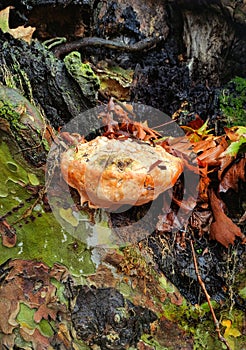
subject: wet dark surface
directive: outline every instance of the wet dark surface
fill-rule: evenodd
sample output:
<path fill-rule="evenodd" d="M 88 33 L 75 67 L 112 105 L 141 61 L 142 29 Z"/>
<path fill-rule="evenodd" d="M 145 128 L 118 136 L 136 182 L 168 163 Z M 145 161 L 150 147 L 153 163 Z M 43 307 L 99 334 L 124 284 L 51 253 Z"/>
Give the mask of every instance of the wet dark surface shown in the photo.
<path fill-rule="evenodd" d="M 155 314 L 146 308 L 136 306 L 128 300 L 124 298 L 122 294 L 113 288 L 104 288 L 98 289 L 85 286 L 79 286 L 77 292 L 76 304 L 72 312 L 72 320 L 78 336 L 91 346 L 94 344 L 100 345 L 100 349 L 124 350 L 132 345 L 136 345 L 143 332 L 150 333 L 150 324 L 157 318 Z"/>
<path fill-rule="evenodd" d="M 231 249 L 227 250 L 217 243 L 209 241 L 205 236 L 195 240 L 195 245 L 196 257 L 201 277 L 206 286 L 207 291 L 213 300 L 223 303 L 230 295 L 230 289 L 236 274 L 243 270 L 246 253 L 246 248 L 238 243 Z M 166 276 L 192 304 L 201 303 L 206 301 L 205 297 L 197 280 L 189 239 L 187 239 L 185 248 L 177 243 L 174 236 L 160 235 L 159 233 L 151 236 L 148 240 L 148 244 L 152 250 L 159 268 Z M 239 309 L 246 309 L 246 302 L 235 293 L 232 300 Z"/>

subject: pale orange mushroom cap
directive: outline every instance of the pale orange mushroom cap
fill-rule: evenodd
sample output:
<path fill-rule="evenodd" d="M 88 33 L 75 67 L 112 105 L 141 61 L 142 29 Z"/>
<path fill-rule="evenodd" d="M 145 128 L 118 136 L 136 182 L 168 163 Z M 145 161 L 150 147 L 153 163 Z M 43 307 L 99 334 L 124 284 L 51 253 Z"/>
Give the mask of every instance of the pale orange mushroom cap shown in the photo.
<path fill-rule="evenodd" d="M 79 192 L 81 199 L 81 204 L 88 202 L 89 207 L 98 208 L 115 208 L 125 204 L 136 205 L 141 205 L 153 200 L 159 196 L 159 194 L 172 187 L 175 183 L 183 170 L 183 164 L 182 160 L 170 154 L 158 145 L 154 147 L 145 142 L 139 142 L 129 138 L 124 140 L 114 139 L 100 136 L 87 143 L 80 142 L 75 148 L 71 148 L 64 152 L 61 158 L 61 170 L 64 178 L 68 185 L 74 188 Z"/>

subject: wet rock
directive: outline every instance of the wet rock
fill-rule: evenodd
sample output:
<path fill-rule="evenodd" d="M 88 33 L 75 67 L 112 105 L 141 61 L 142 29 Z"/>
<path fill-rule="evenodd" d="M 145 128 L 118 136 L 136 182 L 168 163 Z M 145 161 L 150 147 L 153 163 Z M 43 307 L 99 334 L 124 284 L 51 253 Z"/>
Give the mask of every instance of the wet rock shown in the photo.
<path fill-rule="evenodd" d="M 84 286 L 79 287 L 75 306 L 72 312 L 72 320 L 78 336 L 85 341 L 89 345 L 97 344 L 102 349 L 123 350 L 132 345 L 136 345 L 142 334 L 150 331 L 150 324 L 156 319 L 156 315 L 148 309 L 136 305 L 124 298 L 122 294 L 113 288 L 103 288 L 97 289 Z"/>

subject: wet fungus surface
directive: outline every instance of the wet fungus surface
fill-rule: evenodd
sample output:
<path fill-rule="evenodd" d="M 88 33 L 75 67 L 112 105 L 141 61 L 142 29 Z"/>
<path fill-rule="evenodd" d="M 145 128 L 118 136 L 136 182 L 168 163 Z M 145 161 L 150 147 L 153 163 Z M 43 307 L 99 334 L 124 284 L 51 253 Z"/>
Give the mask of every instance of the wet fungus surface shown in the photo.
<path fill-rule="evenodd" d="M 135 141 L 130 138 L 122 140 L 118 139 L 110 139 L 100 136 L 95 139 L 87 143 L 81 142 L 75 148 L 71 148 L 64 152 L 61 159 L 61 170 L 65 181 L 79 192 L 81 199 L 81 204 L 88 202 L 90 207 L 95 207 L 114 208 L 125 204 L 140 205 L 147 203 L 158 197 L 158 195 L 174 185 L 183 170 L 182 161 L 178 158 L 170 154 L 162 147 L 158 145 L 154 147 L 146 142 Z"/>

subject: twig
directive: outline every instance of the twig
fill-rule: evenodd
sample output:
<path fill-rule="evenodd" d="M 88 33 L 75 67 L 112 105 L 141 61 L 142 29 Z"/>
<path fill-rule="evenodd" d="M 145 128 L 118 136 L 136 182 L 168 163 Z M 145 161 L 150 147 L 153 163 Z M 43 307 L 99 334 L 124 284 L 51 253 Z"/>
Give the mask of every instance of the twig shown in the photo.
<path fill-rule="evenodd" d="M 39 190 L 38 194 L 38 198 L 36 198 L 33 204 L 25 210 L 23 214 L 14 222 L 11 224 L 14 225 L 18 223 L 24 219 L 29 217 L 32 213 L 35 207 L 42 199 L 47 190 L 46 186 L 44 186 Z"/>
<path fill-rule="evenodd" d="M 210 297 L 206 289 L 206 287 L 201 277 L 198 266 L 195 252 L 193 242 L 191 239 L 190 242 L 192 253 L 195 270 L 197 277 L 199 283 L 204 293 L 208 303 L 213 319 L 215 327 L 216 333 L 217 331 L 218 339 L 223 343 L 224 343 L 227 349 L 228 350 L 232 350 L 229 345 L 227 341 L 221 334 L 219 326 L 219 322 L 216 317 L 213 307 L 210 301 Z"/>
<path fill-rule="evenodd" d="M 77 50 L 83 47 L 89 46 L 98 47 L 104 47 L 117 50 L 128 52 L 136 52 L 148 50 L 152 48 L 163 40 L 162 36 L 154 37 L 145 39 L 140 41 L 133 44 L 126 44 L 122 42 L 95 37 L 82 38 L 78 40 L 68 43 L 63 44 L 56 46 L 53 50 L 54 55 L 59 58 L 60 56 L 68 53 L 72 51 Z"/>

